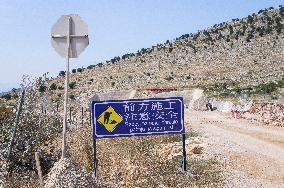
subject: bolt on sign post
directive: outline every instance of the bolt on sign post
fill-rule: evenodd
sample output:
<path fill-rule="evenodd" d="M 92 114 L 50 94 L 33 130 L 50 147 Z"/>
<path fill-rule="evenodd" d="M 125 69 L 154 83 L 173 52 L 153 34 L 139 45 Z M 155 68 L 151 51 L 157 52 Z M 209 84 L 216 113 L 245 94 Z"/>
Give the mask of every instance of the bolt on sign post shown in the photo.
<path fill-rule="evenodd" d="M 69 79 L 69 58 L 78 58 L 79 54 L 87 47 L 89 43 L 88 32 L 88 28 L 86 23 L 81 19 L 79 15 L 73 14 L 68 15 L 64 15 L 59 18 L 52 28 L 51 33 L 51 42 L 52 46 L 55 50 L 61 57 L 66 58 L 65 90 L 64 111 L 63 128 L 62 151 L 62 158 L 66 158 L 66 138 L 67 116 L 68 95 Z"/>
<path fill-rule="evenodd" d="M 184 115 L 184 109 L 183 98 L 179 97 L 175 97 L 171 98 L 164 98 L 142 99 L 121 100 L 99 101 L 92 101 L 92 120 L 93 136 L 94 158 L 94 175 L 96 178 L 97 172 L 97 168 L 98 162 L 96 158 L 96 139 L 105 138 L 136 136 L 163 135 L 161 134 L 182 134 L 183 157 L 182 170 L 186 172 L 186 161 L 185 138 Z"/>

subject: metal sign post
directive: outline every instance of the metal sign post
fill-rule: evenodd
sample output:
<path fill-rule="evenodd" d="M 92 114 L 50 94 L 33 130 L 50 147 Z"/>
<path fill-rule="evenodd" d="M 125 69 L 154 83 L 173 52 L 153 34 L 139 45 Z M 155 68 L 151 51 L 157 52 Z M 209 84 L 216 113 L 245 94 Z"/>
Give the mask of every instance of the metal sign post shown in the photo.
<path fill-rule="evenodd" d="M 81 107 L 81 125 L 83 128 L 84 122 L 83 118 L 84 114 L 84 109 L 85 108 Z"/>
<path fill-rule="evenodd" d="M 92 128 L 93 132 L 94 166 L 94 176 L 97 176 L 97 168 L 98 162 L 96 158 L 96 139 L 107 138 L 137 136 L 144 136 L 168 134 L 182 134 L 183 158 L 182 167 L 183 171 L 186 171 L 186 161 L 185 138 L 184 115 L 184 108 L 183 99 L 179 97 L 175 97 L 171 98 L 164 98 L 142 99 L 121 100 L 101 101 L 92 101 Z"/>
<path fill-rule="evenodd" d="M 185 140 L 185 133 L 183 133 L 182 136 L 182 140 L 183 154 L 182 169 L 184 172 L 188 170 L 186 168 L 187 164 L 186 155 L 186 150 L 185 145 L 186 147 Z"/>
<path fill-rule="evenodd" d="M 67 114 L 68 96 L 69 78 L 69 62 L 70 44 L 70 22 L 71 20 L 69 16 L 68 18 L 68 23 L 67 38 L 67 44 L 66 61 L 66 66 L 65 83 L 65 91 L 64 108 L 64 113 L 63 126 L 63 130 L 62 147 L 62 158 L 65 158 L 66 156 L 66 136 L 67 118 Z M 70 110 L 71 112 L 71 107 Z"/>
<path fill-rule="evenodd" d="M 61 57 L 66 58 L 66 63 L 65 86 L 65 91 L 64 110 L 63 127 L 62 150 L 62 158 L 66 158 L 66 140 L 67 118 L 68 95 L 69 79 L 69 58 L 77 58 L 82 51 L 87 47 L 89 43 L 88 34 L 88 29 L 86 24 L 82 20 L 79 15 L 71 14 L 69 15 L 65 15 L 61 16 L 54 26 L 52 27 L 51 36 L 51 41 L 52 45 L 56 51 Z"/>
<path fill-rule="evenodd" d="M 93 141 L 93 156 L 94 154 L 93 162 L 94 168 L 93 177 L 95 177 L 96 179 L 97 175 L 97 171 L 98 161 L 96 157 L 96 138 L 94 138 Z"/>
<path fill-rule="evenodd" d="M 8 147 L 7 158 L 9 160 L 11 159 L 13 144 L 14 146 L 14 140 L 16 133 L 20 117 L 22 110 L 23 102 L 24 104 L 25 89 L 23 89 L 21 93 L 21 97 L 19 101 L 18 110 L 17 108 L 16 116 L 14 122 L 14 126 L 11 139 Z"/>

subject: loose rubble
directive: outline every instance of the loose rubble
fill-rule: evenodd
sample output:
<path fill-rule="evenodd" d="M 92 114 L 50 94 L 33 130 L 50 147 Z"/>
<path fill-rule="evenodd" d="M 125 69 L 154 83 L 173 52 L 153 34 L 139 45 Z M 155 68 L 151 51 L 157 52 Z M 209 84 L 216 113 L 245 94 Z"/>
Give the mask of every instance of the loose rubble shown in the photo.
<path fill-rule="evenodd" d="M 69 159 L 65 158 L 66 159 L 61 159 L 57 162 L 54 165 L 47 176 L 45 183 L 45 187 L 48 188 L 55 188 L 59 187 L 64 188 L 75 188 L 91 187 L 95 187 L 91 176 L 85 170 L 80 167 L 76 165 Z"/>
<path fill-rule="evenodd" d="M 113 99 L 123 99 L 153 97 L 165 97 L 178 96 L 183 97 L 187 108 L 200 111 L 207 110 L 206 103 L 211 102 L 215 110 L 223 112 L 232 112 L 233 117 L 254 120 L 275 126 L 283 126 L 284 118 L 283 104 L 264 102 L 248 102 L 244 104 L 207 97 L 201 89 L 191 89 L 196 87 L 205 89 L 210 86 L 214 88 L 216 84 L 222 84 L 224 91 L 231 87 L 250 87 L 283 79 L 283 73 L 284 67 L 282 49 L 284 42 L 284 37 L 273 30 L 264 36 L 255 33 L 254 37 L 247 40 L 254 26 L 263 27 L 267 22 L 267 16 L 276 17 L 280 15 L 280 10 L 276 9 L 257 16 L 253 16 L 254 24 L 248 24 L 248 17 L 228 23 L 223 23 L 203 31 L 145 49 L 141 52 L 115 61 L 97 65 L 79 72 L 70 75 L 70 79 L 74 84 L 74 88 L 70 90 L 70 108 L 68 120 L 70 130 L 78 130 L 77 135 L 82 135 L 89 139 L 81 143 L 82 137 L 70 144 L 71 159 L 59 159 L 55 145 L 52 141 L 60 138 L 63 110 L 63 92 L 64 78 L 60 77 L 48 80 L 44 92 L 39 92 L 41 84 L 38 80 L 32 81 L 26 78 L 23 88 L 27 89 L 23 113 L 13 149 L 13 159 L 7 163 L 5 159 L 11 127 L 4 131 L 5 135 L 1 135 L 0 176 L 0 187 L 6 183 L 9 175 L 14 176 L 18 182 L 32 181 L 36 179 L 34 161 L 34 151 L 40 151 L 43 162 L 44 176 L 48 173 L 45 183 L 45 187 L 104 187 L 113 185 L 101 184 L 92 180 L 91 174 L 81 167 L 85 165 L 89 167 L 92 160 L 91 130 L 83 131 L 79 128 L 90 126 L 90 99 L 94 96 L 100 100 Z M 158 143 L 148 138 L 130 138 L 101 141 L 98 145 L 100 162 L 105 168 L 101 169 L 102 179 L 106 182 L 114 182 L 118 185 L 128 187 L 151 185 L 169 187 L 186 186 L 190 185 L 200 187 L 208 178 L 204 175 L 202 181 L 192 183 L 187 177 L 181 176 L 175 168 L 180 164 L 181 153 L 181 145 L 176 138 L 170 136 Z M 186 139 L 186 150 L 189 155 L 195 158 L 204 155 L 208 146 L 198 137 Z M 171 92 L 166 92 L 155 94 L 150 92 L 156 88 L 170 88 Z M 214 185 L 207 183 L 213 187 L 221 181 L 219 176 L 213 180 Z M 237 33 L 241 31 L 243 26 L 247 27 L 243 35 L 237 37 Z M 80 161 L 80 166 L 74 163 L 72 157 Z M 78 145 L 80 145 L 80 151 L 84 150 L 84 158 L 82 153 L 78 153 Z M 49 88 L 52 84 L 56 85 L 55 90 Z M 200 173 L 205 174 L 211 169 L 206 169 Z M 170 178 L 175 177 L 176 182 Z M 104 156 L 110 156 L 106 160 Z M 281 15 L 280 22 L 283 23 Z M 230 26 L 234 28 L 230 31 Z M 164 185 L 160 185 L 162 181 Z"/>
<path fill-rule="evenodd" d="M 233 109 L 232 110 L 232 116 L 236 118 L 242 118 L 250 120 L 255 120 L 261 122 L 262 122 L 268 125 L 279 126 L 283 127 L 284 125 L 284 105 L 266 102 L 258 102 L 256 103 L 248 103 L 241 105 L 235 105 Z"/>

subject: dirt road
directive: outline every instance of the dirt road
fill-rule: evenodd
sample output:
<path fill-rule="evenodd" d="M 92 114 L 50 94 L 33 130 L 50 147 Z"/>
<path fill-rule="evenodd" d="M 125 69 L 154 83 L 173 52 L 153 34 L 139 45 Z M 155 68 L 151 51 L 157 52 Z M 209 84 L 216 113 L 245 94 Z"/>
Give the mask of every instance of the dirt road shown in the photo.
<path fill-rule="evenodd" d="M 204 155 L 217 157 L 224 163 L 224 175 L 225 181 L 229 187 L 284 187 L 284 127 L 271 127 L 245 120 L 231 118 L 230 115 L 218 112 L 207 112 L 187 111 L 186 121 L 188 126 L 201 133 L 205 142 L 207 145 L 204 150 L 205 154 Z"/>

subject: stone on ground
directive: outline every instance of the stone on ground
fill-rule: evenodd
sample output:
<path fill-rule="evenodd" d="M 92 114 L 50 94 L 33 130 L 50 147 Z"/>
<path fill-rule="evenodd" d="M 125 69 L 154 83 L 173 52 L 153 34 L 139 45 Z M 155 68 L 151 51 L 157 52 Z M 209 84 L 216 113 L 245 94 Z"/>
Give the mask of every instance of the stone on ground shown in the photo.
<path fill-rule="evenodd" d="M 64 187 L 68 188 L 91 187 L 95 187 L 91 176 L 83 169 L 75 164 L 69 159 L 65 158 L 66 159 L 62 159 L 55 163 L 54 167 L 53 167 L 49 173 L 45 182 L 45 187 L 50 188 L 55 188 L 59 187 L 63 188 Z"/>

